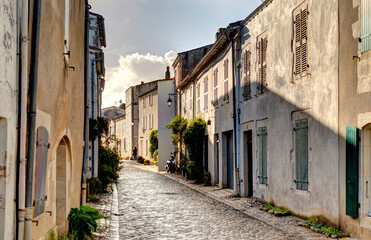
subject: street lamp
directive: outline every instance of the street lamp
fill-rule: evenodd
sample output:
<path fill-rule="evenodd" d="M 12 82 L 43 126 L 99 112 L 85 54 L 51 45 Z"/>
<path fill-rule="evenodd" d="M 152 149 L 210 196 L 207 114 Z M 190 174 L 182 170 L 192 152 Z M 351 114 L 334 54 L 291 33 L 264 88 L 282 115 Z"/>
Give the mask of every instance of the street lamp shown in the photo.
<path fill-rule="evenodd" d="M 172 100 L 171 97 L 172 95 L 175 99 L 179 97 L 180 95 L 177 93 L 169 93 L 169 97 L 167 101 L 168 107 L 170 108 L 172 104 Z"/>

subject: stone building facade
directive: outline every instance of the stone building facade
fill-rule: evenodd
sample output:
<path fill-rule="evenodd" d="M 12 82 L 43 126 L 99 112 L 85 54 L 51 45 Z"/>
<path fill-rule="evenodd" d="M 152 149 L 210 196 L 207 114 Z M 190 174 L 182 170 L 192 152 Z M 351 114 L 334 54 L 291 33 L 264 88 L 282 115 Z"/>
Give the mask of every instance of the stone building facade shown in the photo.
<path fill-rule="evenodd" d="M 211 173 L 212 183 L 221 187 L 234 189 L 237 194 L 263 199 L 287 208 L 303 216 L 323 216 L 331 223 L 351 232 L 363 239 L 371 237 L 369 220 L 370 204 L 369 123 L 369 79 L 370 17 L 370 0 L 338 1 L 266 0 L 245 19 L 228 25 L 218 31 L 216 41 L 185 78 L 175 75 L 177 87 L 180 97 L 178 104 L 179 113 L 189 119 L 200 115 L 207 123 L 204 145 L 204 170 Z M 175 72 L 180 71 L 179 65 L 174 62 Z"/>

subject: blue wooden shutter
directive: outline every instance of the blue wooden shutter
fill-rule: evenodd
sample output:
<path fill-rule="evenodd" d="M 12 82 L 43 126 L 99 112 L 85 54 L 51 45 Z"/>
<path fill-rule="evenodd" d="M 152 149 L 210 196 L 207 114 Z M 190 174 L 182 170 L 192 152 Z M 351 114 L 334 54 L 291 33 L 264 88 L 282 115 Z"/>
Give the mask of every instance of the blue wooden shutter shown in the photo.
<path fill-rule="evenodd" d="M 354 218 L 358 218 L 358 131 L 356 127 L 350 126 L 346 126 L 346 214 Z"/>
<path fill-rule="evenodd" d="M 267 131 L 266 127 L 262 127 L 258 128 L 258 148 L 259 168 L 259 174 L 258 179 L 259 177 L 259 183 L 263 184 L 267 184 Z"/>
<path fill-rule="evenodd" d="M 361 51 L 362 53 L 367 51 L 371 49 L 371 0 L 362 0 L 361 9 L 362 13 L 361 14 Z"/>
<path fill-rule="evenodd" d="M 43 127 L 39 127 L 37 130 L 36 154 L 35 173 L 35 181 L 34 204 L 34 218 L 44 212 L 45 206 L 46 197 L 45 192 L 46 179 L 47 157 L 48 150 L 49 146 L 48 137 L 48 131 Z"/>
<path fill-rule="evenodd" d="M 295 123 L 295 151 L 296 177 L 296 188 L 302 190 L 308 190 L 308 119 L 300 119 L 302 120 L 297 120 Z"/>

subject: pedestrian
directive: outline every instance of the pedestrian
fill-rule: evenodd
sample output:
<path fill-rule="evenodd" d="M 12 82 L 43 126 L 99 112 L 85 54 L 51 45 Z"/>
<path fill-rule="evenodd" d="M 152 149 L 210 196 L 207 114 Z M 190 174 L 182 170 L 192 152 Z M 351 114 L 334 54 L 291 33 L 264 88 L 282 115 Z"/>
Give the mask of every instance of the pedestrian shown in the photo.
<path fill-rule="evenodd" d="M 133 159 L 136 160 L 137 158 L 137 149 L 135 145 L 133 148 Z"/>

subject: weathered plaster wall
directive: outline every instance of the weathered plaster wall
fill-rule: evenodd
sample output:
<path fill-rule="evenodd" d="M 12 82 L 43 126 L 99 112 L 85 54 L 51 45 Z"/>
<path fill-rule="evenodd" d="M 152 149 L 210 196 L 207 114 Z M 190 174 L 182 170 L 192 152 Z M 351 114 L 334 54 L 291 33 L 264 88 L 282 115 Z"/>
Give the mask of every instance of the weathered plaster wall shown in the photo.
<path fill-rule="evenodd" d="M 57 1 L 47 0 L 42 3 L 38 79 L 36 128 L 43 125 L 48 130 L 49 134 L 50 147 L 48 153 L 47 177 L 46 186 L 46 195 L 48 196 L 45 207 L 45 211 L 53 211 L 51 215 L 45 212 L 37 217 L 38 222 L 38 226 L 33 223 L 32 235 L 34 239 L 38 239 L 42 237 L 57 224 L 56 214 L 57 210 L 57 166 L 58 156 L 57 151 L 59 144 L 66 145 L 66 158 L 65 163 L 66 174 L 65 179 L 67 188 L 66 191 L 66 203 L 65 210 L 67 215 L 71 207 L 78 207 L 80 204 L 81 176 L 83 153 L 84 97 L 84 24 L 70 24 L 70 48 L 71 56 L 69 59 L 69 65 L 74 67 L 75 71 L 66 67 L 63 55 L 64 49 L 64 1 Z M 71 2 L 71 14 L 70 12 L 71 23 L 84 22 L 85 8 L 85 2 L 81 0 Z"/>
<path fill-rule="evenodd" d="M 339 64 L 339 178 L 340 200 L 340 224 L 342 228 L 348 230 L 360 239 L 371 239 L 371 217 L 367 216 L 370 209 L 370 152 L 369 135 L 366 134 L 370 131 L 367 125 L 371 123 L 371 108 L 370 104 L 371 100 L 371 77 L 371 51 L 361 53 L 361 45 L 358 40 L 361 35 L 361 0 L 355 0 L 351 1 L 343 0 L 339 0 L 340 41 Z M 361 130 L 360 139 L 359 174 L 359 217 L 355 219 L 346 215 L 346 147 L 345 138 L 347 125 L 355 126 Z M 355 59 L 353 56 L 360 57 Z"/>
<path fill-rule="evenodd" d="M 286 207 L 299 214 L 307 216 L 316 215 L 323 215 L 337 225 L 339 221 L 338 158 L 337 148 L 338 140 L 337 136 L 338 128 L 338 20 L 338 1 L 293 0 L 295 1 L 274 1 L 265 8 L 256 16 L 246 23 L 242 31 L 242 49 L 250 46 L 252 54 L 252 99 L 241 103 L 241 124 L 247 124 L 246 130 L 253 129 L 254 189 L 254 196 L 273 202 L 278 205 Z M 293 11 L 304 2 L 308 4 L 309 17 L 308 22 L 309 38 L 308 36 L 309 75 L 299 80 L 293 80 L 293 51 L 292 47 L 293 31 Z M 294 133 L 293 129 L 295 121 L 301 113 L 307 116 L 309 121 L 308 128 L 308 171 L 309 187 L 308 191 L 297 190 L 295 186 L 295 162 Z M 265 33 L 268 39 L 267 56 L 267 75 L 268 93 L 261 95 L 257 95 L 257 38 Z M 260 125 L 267 126 L 268 138 L 267 143 L 268 185 L 258 184 L 257 129 Z M 245 166 L 241 166 L 242 174 Z M 245 149 L 242 144 L 241 150 Z"/>
<path fill-rule="evenodd" d="M 0 95 L 3 102 L 0 106 L 0 239 L 12 239 L 15 228 L 15 212 L 14 203 L 15 193 L 16 171 L 17 128 L 18 90 L 17 67 L 17 17 L 16 13 L 17 9 L 17 5 L 15 0 L 1 0 L 0 3 L 0 88 Z"/>

